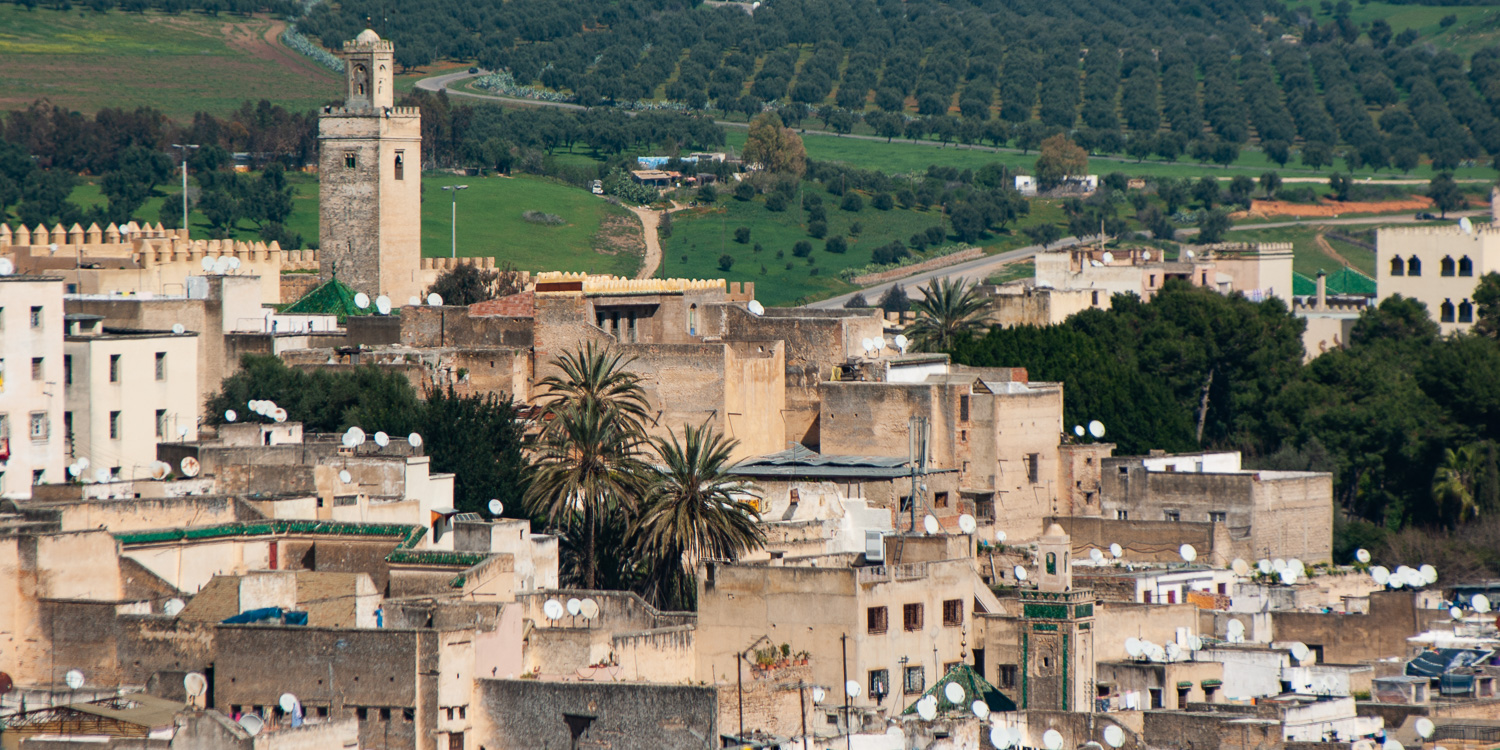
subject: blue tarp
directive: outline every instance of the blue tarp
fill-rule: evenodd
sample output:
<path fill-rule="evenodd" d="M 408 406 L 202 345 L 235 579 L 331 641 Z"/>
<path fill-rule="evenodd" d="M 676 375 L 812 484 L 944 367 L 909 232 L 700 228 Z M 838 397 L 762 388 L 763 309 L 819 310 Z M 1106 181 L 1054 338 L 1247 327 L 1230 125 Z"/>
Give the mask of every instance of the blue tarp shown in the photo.
<path fill-rule="evenodd" d="M 301 611 L 285 611 L 278 607 L 268 607 L 249 610 L 223 620 L 221 624 L 278 624 L 306 626 L 308 622 L 308 613 Z"/>

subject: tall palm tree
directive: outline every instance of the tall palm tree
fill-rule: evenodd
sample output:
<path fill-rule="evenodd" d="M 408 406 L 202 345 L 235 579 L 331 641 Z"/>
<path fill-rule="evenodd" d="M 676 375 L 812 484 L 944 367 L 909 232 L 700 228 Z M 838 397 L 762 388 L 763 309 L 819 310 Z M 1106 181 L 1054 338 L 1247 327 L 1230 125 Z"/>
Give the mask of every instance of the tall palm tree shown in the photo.
<path fill-rule="evenodd" d="M 924 298 L 912 303 L 918 317 L 905 331 L 918 351 L 937 352 L 945 350 L 961 335 L 980 331 L 984 326 L 982 314 L 988 303 L 978 292 L 976 287 L 961 280 L 933 279 L 923 290 Z"/>
<path fill-rule="evenodd" d="M 1474 487 L 1481 467 L 1479 445 L 1467 445 L 1456 449 L 1445 449 L 1443 461 L 1436 470 L 1432 487 L 1433 498 L 1445 519 L 1455 526 L 1477 518 L 1480 510 Z"/>
<path fill-rule="evenodd" d="M 661 465 L 646 494 L 632 534 L 638 555 L 648 563 L 642 595 L 661 608 L 686 609 L 692 606 L 696 590 L 693 570 L 702 559 L 733 559 L 764 544 L 764 532 L 758 524 L 758 514 L 748 500 L 758 496 L 755 485 L 730 473 L 732 452 L 738 443 L 705 426 L 685 428 L 680 443 L 676 436 L 653 441 Z"/>
<path fill-rule="evenodd" d="M 599 587 L 602 550 L 597 542 L 612 525 L 621 525 L 643 492 L 650 469 L 640 458 L 645 439 L 642 433 L 605 404 L 587 399 L 581 403 L 564 405 L 552 411 L 553 419 L 539 441 L 532 482 L 525 495 L 526 506 L 534 513 L 545 516 L 551 526 L 567 533 L 576 553 L 567 564 L 572 582 L 585 588 Z"/>
<path fill-rule="evenodd" d="M 582 349 L 564 353 L 550 362 L 560 372 L 544 378 L 537 383 L 544 392 L 541 400 L 545 410 L 544 416 L 547 422 L 554 422 L 562 410 L 594 404 L 608 417 L 621 421 L 624 427 L 641 432 L 648 417 L 648 405 L 639 374 L 627 369 L 633 360 L 616 348 L 588 342 Z"/>

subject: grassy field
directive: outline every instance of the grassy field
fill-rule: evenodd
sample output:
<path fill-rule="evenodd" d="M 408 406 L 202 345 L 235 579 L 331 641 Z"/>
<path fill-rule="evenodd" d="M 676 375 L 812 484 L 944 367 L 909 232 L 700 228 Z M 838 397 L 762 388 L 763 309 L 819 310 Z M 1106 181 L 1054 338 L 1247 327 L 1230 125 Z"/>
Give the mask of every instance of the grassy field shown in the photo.
<path fill-rule="evenodd" d="M 176 119 L 187 120 L 198 110 L 221 114 L 237 108 L 244 100 L 268 99 L 288 107 L 311 109 L 337 94 L 339 84 L 333 74 L 270 41 L 284 24 L 264 17 L 208 16 L 192 12 L 174 16 L 152 12 L 137 14 L 114 11 L 102 14 L 76 6 L 71 12 L 40 8 L 31 11 L 7 2 L 0 9 L 0 109 L 19 109 L 40 98 L 90 114 L 101 108 L 151 106 Z"/>
<path fill-rule="evenodd" d="M 1316 237 L 1329 231 L 1338 232 L 1361 232 L 1372 227 L 1362 226 L 1321 226 L 1309 223 L 1305 226 L 1236 231 L 1232 233 L 1231 240 L 1238 242 L 1291 242 L 1294 252 L 1293 271 L 1314 279 L 1319 269 L 1332 273 L 1346 265 L 1330 255 L 1318 244 Z M 1356 245 L 1337 240 L 1328 240 L 1325 236 L 1325 241 L 1356 270 L 1373 278 L 1375 271 L 1374 253 Z"/>
<path fill-rule="evenodd" d="M 1420 34 L 1419 43 L 1430 43 L 1441 49 L 1450 49 L 1466 57 L 1476 50 L 1495 43 L 1500 37 L 1500 10 L 1493 6 L 1439 6 L 1400 4 L 1373 1 L 1353 4 L 1350 14 L 1350 20 L 1361 27 L 1378 18 L 1384 18 L 1396 34 L 1412 28 Z M 1332 20 L 1332 13 L 1323 11 L 1320 4 L 1306 2 L 1291 4 L 1309 12 L 1320 25 Z M 1445 29 L 1439 22 L 1448 15 L 1455 16 L 1456 22 Z"/>

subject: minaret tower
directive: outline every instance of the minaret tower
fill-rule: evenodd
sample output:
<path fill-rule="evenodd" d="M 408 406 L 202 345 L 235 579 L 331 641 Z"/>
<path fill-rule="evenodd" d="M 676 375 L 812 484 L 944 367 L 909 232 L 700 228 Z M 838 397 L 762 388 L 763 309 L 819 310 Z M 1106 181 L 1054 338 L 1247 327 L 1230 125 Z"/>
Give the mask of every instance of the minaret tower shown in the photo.
<path fill-rule="evenodd" d="M 1094 622 L 1094 591 L 1073 588 L 1071 568 L 1071 539 L 1058 524 L 1052 523 L 1038 542 L 1037 588 L 1023 590 L 1020 597 L 1023 605 L 1022 630 L 1024 673 L 1020 705 L 1024 709 L 1092 712 L 1095 677 Z"/>

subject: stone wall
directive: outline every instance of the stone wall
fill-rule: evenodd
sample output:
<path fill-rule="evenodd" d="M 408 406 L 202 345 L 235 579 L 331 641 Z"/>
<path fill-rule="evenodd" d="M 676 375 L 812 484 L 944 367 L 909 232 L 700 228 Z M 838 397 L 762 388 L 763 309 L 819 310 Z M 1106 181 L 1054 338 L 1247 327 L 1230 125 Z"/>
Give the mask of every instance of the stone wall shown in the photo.
<path fill-rule="evenodd" d="M 783 737 L 794 737 L 803 734 L 803 717 L 805 711 L 807 731 L 812 732 L 824 730 L 827 720 L 812 700 L 812 672 L 807 664 L 792 664 L 763 670 L 748 662 L 743 667 L 743 683 L 724 682 L 718 683 L 718 721 L 722 733 L 740 733 L 742 714 L 745 733 L 760 731 Z"/>
<path fill-rule="evenodd" d="M 850 280 L 855 286 L 871 286 L 902 278 L 917 273 L 956 264 L 981 257 L 985 254 L 983 248 L 969 248 L 911 265 L 855 277 Z"/>
<path fill-rule="evenodd" d="M 400 343 L 412 347 L 530 347 L 533 343 L 534 319 L 529 317 L 471 316 L 467 308 L 456 306 L 423 306 L 404 306 L 401 311 Z"/>
<path fill-rule="evenodd" d="M 1109 550 L 1111 544 L 1119 543 L 1131 561 L 1174 563 L 1182 562 L 1179 551 L 1182 544 L 1192 544 L 1202 560 L 1223 567 L 1233 560 L 1235 553 L 1225 525 L 1197 522 L 1142 521 L 1086 517 L 1050 517 L 1046 523 L 1058 523 L 1069 534 L 1075 556 L 1086 557 L 1091 549 Z"/>
<path fill-rule="evenodd" d="M 717 696 L 714 688 L 620 683 L 563 683 L 532 680 L 479 679 L 476 688 L 479 718 L 470 744 L 494 750 L 530 750 L 574 747 L 569 721 L 583 729 L 578 747 L 651 748 L 655 750 L 716 750 L 720 745 L 718 737 L 723 728 L 717 723 Z"/>
<path fill-rule="evenodd" d="M 1300 641 L 1322 654 L 1320 662 L 1339 664 L 1355 664 L 1368 660 L 1379 660 L 1393 655 L 1406 656 L 1409 648 L 1406 639 L 1425 630 L 1424 623 L 1429 617 L 1417 608 L 1415 594 L 1407 590 L 1371 593 L 1368 614 L 1328 614 L 1308 612 L 1272 612 L 1274 638 L 1279 641 Z"/>

